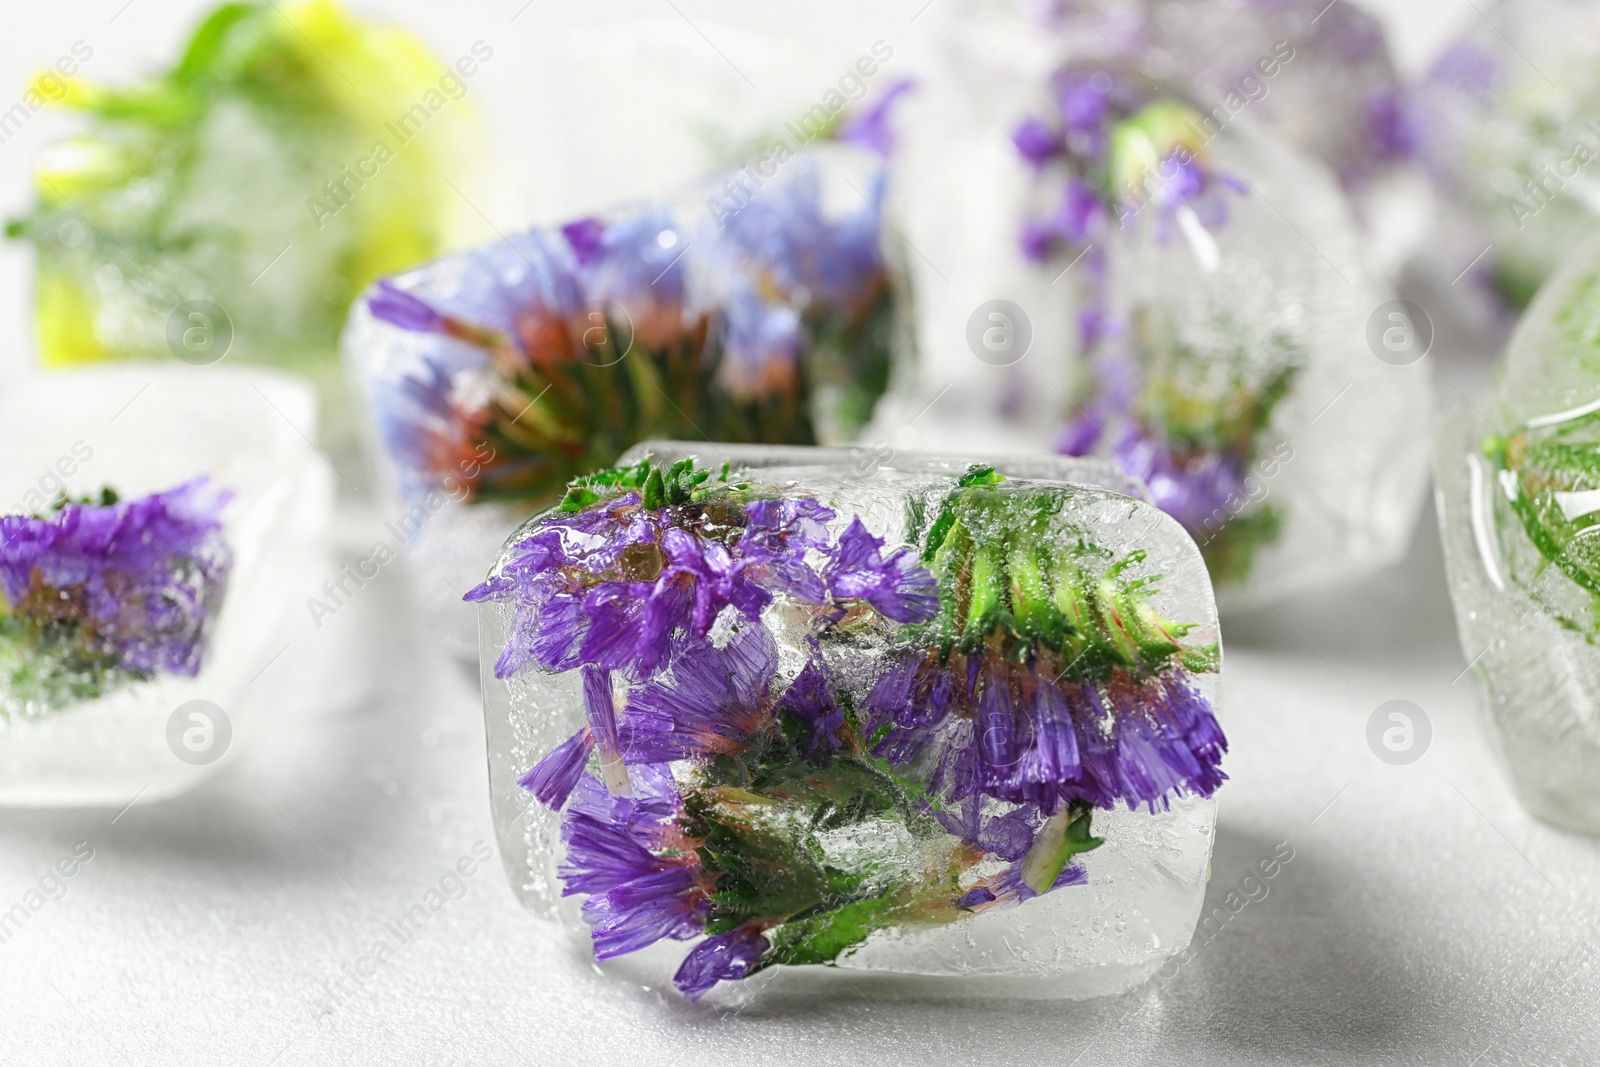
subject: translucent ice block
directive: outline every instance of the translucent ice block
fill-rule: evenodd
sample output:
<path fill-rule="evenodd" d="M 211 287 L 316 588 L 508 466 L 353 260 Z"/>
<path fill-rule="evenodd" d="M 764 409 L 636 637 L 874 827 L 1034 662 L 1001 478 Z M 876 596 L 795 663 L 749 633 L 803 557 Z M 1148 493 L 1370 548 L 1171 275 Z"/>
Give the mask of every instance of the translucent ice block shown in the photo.
<path fill-rule="evenodd" d="M 466 85 L 424 46 L 401 28 L 358 21 L 335 0 L 217 4 L 165 71 L 129 84 L 89 85 L 104 59 L 63 80 L 52 70 L 41 76 L 40 95 L 87 117 L 79 134 L 44 150 L 36 168 L 37 205 L 11 229 L 36 247 L 35 326 L 40 362 L 50 368 L 121 359 L 252 360 L 307 374 L 323 392 L 327 438 L 336 453 L 357 446 L 336 339 L 351 301 L 373 278 L 436 256 L 454 237 L 456 213 L 477 223 L 449 181 L 470 172 L 476 143 Z M 425 138 L 414 128 L 418 113 L 427 124 Z"/>
<path fill-rule="evenodd" d="M 531 231 L 378 284 L 357 305 L 344 338 L 344 352 L 371 415 L 373 449 L 396 523 L 409 541 L 423 607 L 447 648 L 470 657 L 476 650 L 471 614 L 460 606 L 460 593 L 479 579 L 513 525 L 558 499 L 568 479 L 608 465 L 636 441 L 656 435 L 791 444 L 847 443 L 866 423 L 909 349 L 903 330 L 904 293 L 889 265 L 878 210 L 884 176 L 876 156 L 847 145 L 826 145 L 788 156 L 748 194 L 735 187 L 743 172 L 720 175 L 680 198 Z"/>
<path fill-rule="evenodd" d="M 1441 193 L 1439 221 L 1428 259 L 1443 288 L 1477 294 L 1493 291 L 1511 308 L 1523 308 L 1600 212 L 1592 161 L 1600 151 L 1600 82 L 1594 42 L 1600 31 L 1600 5 L 1588 0 L 1519 0 L 1494 4 L 1440 55 L 1415 92 L 1422 147 Z M 1463 271 L 1469 272 L 1467 286 L 1455 286 Z"/>
<path fill-rule="evenodd" d="M 11 805 L 119 805 L 178 794 L 234 759 L 251 730 L 248 686 L 281 650 L 283 626 L 298 603 L 293 590 L 312 587 L 315 575 L 305 573 L 326 531 L 332 507 L 332 474 L 305 435 L 314 433 L 317 403 L 310 387 L 298 379 L 261 368 L 139 366 L 34 376 L 0 385 L 0 495 L 6 515 L 48 514 L 53 497 L 95 498 L 107 487 L 129 502 L 204 478 L 210 488 L 229 497 L 220 512 L 222 548 L 230 559 L 223 593 L 204 595 L 208 623 L 190 664 L 146 657 L 122 664 L 92 685 L 104 695 L 57 704 L 20 693 L 1 693 L 0 750 L 0 803 Z M 129 597 L 114 631 L 100 635 L 116 654 L 140 647 L 150 603 Z M 171 598 L 187 596 L 184 585 L 175 585 Z"/>
<path fill-rule="evenodd" d="M 1376 343 L 1401 308 L 1366 255 L 1367 245 L 1336 174 L 1295 145 L 1289 83 L 1310 75 L 1321 52 L 1260 40 L 1274 73 L 1269 96 L 1237 106 L 1214 106 L 1215 76 L 1248 42 L 1219 51 L 1192 40 L 1191 55 L 1166 48 L 1181 26 L 1204 23 L 1203 4 L 1106 4 L 1123 17 L 1099 23 L 1066 9 L 1044 27 L 997 3 L 945 8 L 941 61 L 922 93 L 908 101 L 899 200 L 909 240 L 923 254 L 909 262 L 917 288 L 941 295 L 918 303 L 922 390 L 889 436 L 892 444 L 1093 453 L 1118 462 L 1150 486 L 1153 501 L 1179 518 L 1202 546 L 1223 603 L 1250 606 L 1301 586 L 1336 583 L 1397 561 L 1409 540 L 1426 485 L 1428 387 L 1423 342 L 1395 355 Z M 1234 24 L 1219 16 L 1204 34 L 1227 36 Z M 1164 78 L 1153 82 L 1141 63 L 1147 56 Z"/>
<path fill-rule="evenodd" d="M 1056 458 L 980 464 L 964 457 L 667 443 L 642 444 L 622 458 L 628 466 L 576 485 L 561 506 L 524 523 L 478 590 L 493 817 L 512 883 L 527 908 L 560 924 L 638 981 L 675 984 L 690 997 L 747 975 L 806 986 L 840 976 L 944 995 L 1094 996 L 1132 986 L 1188 945 L 1205 892 L 1223 740 L 1214 718 L 1220 650 L 1209 582 L 1195 545 L 1172 518 L 1121 490 L 1140 489 L 1099 461 Z M 749 980 L 717 994 L 738 997 L 758 984 Z"/>
<path fill-rule="evenodd" d="M 1437 445 L 1439 514 L 1462 649 L 1479 679 L 1519 796 L 1532 813 L 1557 824 L 1600 834 L 1600 576 L 1594 541 L 1600 509 L 1600 378 L 1593 340 L 1600 315 L 1600 242 L 1592 237 L 1578 248 L 1544 286 L 1514 333 L 1489 398 L 1479 407 L 1457 409 L 1440 421 Z"/>

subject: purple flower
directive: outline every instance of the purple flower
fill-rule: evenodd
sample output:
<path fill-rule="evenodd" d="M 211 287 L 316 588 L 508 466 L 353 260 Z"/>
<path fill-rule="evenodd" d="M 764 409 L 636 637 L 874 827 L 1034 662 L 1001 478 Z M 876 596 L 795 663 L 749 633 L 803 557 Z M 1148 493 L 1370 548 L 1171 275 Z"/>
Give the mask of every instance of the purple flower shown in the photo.
<path fill-rule="evenodd" d="M 1097 783 L 1102 797 L 1116 797 L 1135 807 L 1144 802 L 1151 811 L 1167 807 L 1166 798 L 1179 792 L 1208 797 L 1227 779 L 1219 765 L 1228 745 L 1208 702 L 1196 691 L 1181 671 L 1174 669 L 1142 683 L 1120 672 L 1105 688 L 1105 701 L 1096 692 L 1090 702 L 1102 715 L 1088 730 L 1080 730 L 1085 777 Z"/>
<path fill-rule="evenodd" d="M 886 618 L 902 623 L 925 622 L 937 613 L 939 605 L 937 584 L 931 572 L 918 564 L 915 551 L 901 547 L 886 557 L 882 553 L 883 540 L 872 535 L 856 517 L 840 538 L 825 574 L 829 590 L 837 600 L 863 599 Z"/>
<path fill-rule="evenodd" d="M 720 650 L 709 641 L 686 644 L 674 655 L 669 672 L 664 672 L 630 693 L 620 731 L 623 756 L 629 764 L 653 764 L 699 756 L 735 754 L 744 750 L 751 738 L 773 724 L 768 695 L 776 666 L 776 646 L 763 625 L 744 626 Z"/>
<path fill-rule="evenodd" d="M 467 601 L 510 600 L 516 612 L 511 637 L 495 668 L 497 677 L 509 677 L 530 663 L 555 672 L 586 664 L 648 676 L 666 665 L 676 643 L 705 637 L 720 614 L 729 607 L 752 623 L 777 594 L 821 605 L 827 588 L 806 561 L 806 550 L 822 545 L 823 525 L 834 514 L 813 500 L 755 503 L 746 510 L 747 526 L 731 546 L 706 534 L 671 509 L 645 510 L 635 492 L 582 512 L 549 518 L 514 548 L 514 556 L 498 573 L 466 595 Z M 893 590 L 879 596 L 890 604 Z M 909 597 L 916 587 L 905 579 Z"/>
<path fill-rule="evenodd" d="M 1064 802 L 1082 800 L 1105 809 L 1120 801 L 1131 807 L 1165 808 L 1176 793 L 1210 796 L 1226 777 L 1219 768 L 1227 744 L 1208 704 L 1176 666 L 1139 680 L 1120 668 L 1105 682 L 1062 683 L 1038 672 L 1032 664 L 957 655 L 945 664 L 932 654 L 923 658 L 903 657 L 881 676 L 864 703 L 867 730 L 875 735 L 887 725 L 872 751 L 890 762 L 921 774 L 932 792 L 953 803 L 984 796 L 1053 812 Z M 981 844 L 973 824 L 950 828 Z"/>
<path fill-rule="evenodd" d="M 896 101 L 916 87 L 916 81 L 908 77 L 903 77 L 890 83 L 874 104 L 866 110 L 846 120 L 837 131 L 838 139 L 869 150 L 884 158 L 892 154 L 895 142 L 893 130 L 889 121 Z"/>
<path fill-rule="evenodd" d="M 1058 237 L 1058 230 L 1053 221 L 1028 220 L 1024 224 L 1019 241 L 1020 248 L 1024 256 L 1031 261 L 1037 263 L 1045 261 L 1053 253 Z"/>
<path fill-rule="evenodd" d="M 994 899 L 1003 904 L 1011 901 L 1024 902 L 1040 895 L 1027 884 L 1023 876 L 1023 864 L 1019 862 L 1010 866 L 991 882 Z M 1070 886 L 1087 884 L 1087 873 L 1080 864 L 1068 863 L 1061 870 L 1046 892 Z"/>
<path fill-rule="evenodd" d="M 1413 119 L 1400 92 L 1392 87 L 1373 91 L 1365 100 L 1365 113 L 1370 146 L 1379 158 L 1396 158 L 1408 156 L 1416 149 L 1418 140 Z"/>
<path fill-rule="evenodd" d="M 1440 55 L 1426 76 L 1426 83 L 1452 87 L 1463 93 L 1478 96 L 1492 93 L 1498 86 L 1501 74 L 1494 56 L 1481 46 L 1470 41 L 1459 41 Z"/>
<path fill-rule="evenodd" d="M 585 771 L 588 758 L 594 747 L 593 735 L 588 727 L 584 727 L 550 752 L 519 780 L 519 785 L 548 807 L 557 810 L 563 806 Z"/>
<path fill-rule="evenodd" d="M 599 256 L 602 247 L 602 243 L 605 232 L 605 224 L 597 218 L 587 217 L 567 223 L 560 228 L 562 234 L 572 249 L 580 267 L 586 266 Z"/>
<path fill-rule="evenodd" d="M 91 656 L 111 655 L 120 667 L 143 674 L 162 672 L 196 676 L 201 668 L 206 637 L 225 591 L 232 560 L 219 517 L 231 496 L 202 477 L 166 491 L 110 505 L 68 504 L 49 519 L 17 515 L 0 517 L 0 588 L 8 612 L 43 626 L 79 631 Z"/>
<path fill-rule="evenodd" d="M 627 322 L 611 324 L 620 329 L 628 329 L 645 347 L 664 347 L 682 339 L 686 331 L 685 300 L 684 240 L 672 218 L 670 211 L 653 208 L 606 223 L 585 218 L 562 229 L 578 260 L 577 276 L 591 313 L 598 312 L 595 302 L 610 302 L 625 311 Z M 602 324 L 590 319 L 583 328 Z"/>
<path fill-rule="evenodd" d="M 1027 117 L 1012 132 L 1012 141 L 1020 155 L 1034 166 L 1040 167 L 1050 160 L 1062 154 L 1065 149 L 1065 145 L 1060 134 L 1042 121 L 1033 117 Z"/>
<path fill-rule="evenodd" d="M 770 947 L 770 942 L 756 928 L 746 925 L 726 933 L 709 936 L 693 947 L 683 961 L 673 979 L 675 986 L 692 1000 L 698 1000 L 718 982 L 744 978 Z"/>
<path fill-rule="evenodd" d="M 719 384 L 733 396 L 746 399 L 782 394 L 793 389 L 797 380 L 800 355 L 805 339 L 800 310 L 791 303 L 769 299 L 755 280 L 741 278 L 734 282 L 725 304 L 724 358 L 718 373 Z"/>
<path fill-rule="evenodd" d="M 777 711 L 790 713 L 806 727 L 808 736 L 802 746 L 803 755 L 814 764 L 824 766 L 843 744 L 839 734 L 845 723 L 845 714 L 835 698 L 819 648 L 813 638 L 810 659 L 780 700 Z"/>
<path fill-rule="evenodd" d="M 443 332 L 445 328 L 445 319 L 438 311 L 417 297 L 398 288 L 388 278 L 378 280 L 375 292 L 367 297 L 367 307 L 376 318 L 405 330 L 416 332 Z"/>
<path fill-rule="evenodd" d="M 640 767 L 632 774 L 632 796 L 614 796 L 592 776 L 581 778 L 562 820 L 562 838 L 567 851 L 557 873 L 564 883 L 563 895 L 587 894 L 581 913 L 592 929 L 595 959 L 605 959 L 635 951 L 664 938 L 688 939 L 702 932 L 709 899 L 694 851 L 681 838 L 676 823 L 682 805 L 670 773 L 662 767 Z"/>
<path fill-rule="evenodd" d="M 976 794 L 943 809 L 930 809 L 930 813 L 948 831 L 976 848 L 1007 861 L 1021 860 L 1033 843 L 1042 819 L 1037 809 L 1024 805 L 998 815 L 984 815 L 984 797 Z"/>
<path fill-rule="evenodd" d="M 1094 192 L 1085 182 L 1075 178 L 1068 181 L 1054 219 L 1056 231 L 1063 240 L 1073 244 L 1081 243 L 1090 237 L 1092 225 L 1103 217 L 1103 209 L 1099 199 Z"/>
<path fill-rule="evenodd" d="M 1124 429 L 1115 448 L 1116 461 L 1125 473 L 1144 481 L 1150 490 L 1152 502 L 1176 518 L 1192 533 L 1198 534 L 1218 527 L 1229 518 L 1247 496 L 1241 464 L 1237 458 L 1217 452 L 1203 452 L 1180 463 L 1164 441 L 1129 424 Z"/>
<path fill-rule="evenodd" d="M 709 298 L 725 315 L 718 383 L 735 398 L 748 399 L 791 392 L 797 387 L 799 354 L 808 342 L 807 314 L 811 311 L 861 313 L 877 298 L 886 282 L 886 266 L 880 246 L 880 208 L 886 176 L 880 169 L 849 211 L 835 216 L 824 212 L 822 182 L 815 160 L 803 156 L 787 164 L 782 180 L 770 183 L 722 221 L 722 227 L 696 239 Z"/>
<path fill-rule="evenodd" d="M 1099 135 L 1110 118 L 1115 85 L 1114 80 L 1108 72 L 1096 70 L 1088 72 L 1075 72 L 1059 75 L 1055 80 L 1054 86 L 1056 103 L 1065 129 L 1070 133 Z"/>
<path fill-rule="evenodd" d="M 955 906 L 962 909 L 971 909 L 994 902 L 997 898 L 995 893 L 986 886 L 977 886 L 956 900 Z"/>

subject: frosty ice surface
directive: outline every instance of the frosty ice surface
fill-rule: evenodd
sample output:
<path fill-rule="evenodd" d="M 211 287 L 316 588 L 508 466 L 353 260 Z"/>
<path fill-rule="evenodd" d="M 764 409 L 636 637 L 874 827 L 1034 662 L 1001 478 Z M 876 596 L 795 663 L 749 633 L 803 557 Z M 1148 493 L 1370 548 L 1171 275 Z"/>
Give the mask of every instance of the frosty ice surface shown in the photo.
<path fill-rule="evenodd" d="M 493 810 L 504 857 L 524 904 L 581 932 L 595 952 L 698 998 L 722 983 L 822 964 L 882 979 L 915 977 L 945 991 L 1083 997 L 1136 983 L 1188 943 L 1203 895 L 1224 740 L 1214 714 L 1220 653 L 1209 583 L 1195 546 L 1174 520 L 1145 502 L 1100 487 L 1128 483 L 1097 461 L 1037 459 L 995 467 L 960 459 L 844 451 L 662 443 L 636 447 L 617 468 L 575 482 L 563 502 L 513 533 L 488 579 L 468 595 L 479 603 Z"/>
<path fill-rule="evenodd" d="M 1479 677 L 1520 797 L 1532 812 L 1557 824 L 1600 833 L 1600 596 L 1600 556 L 1595 547 L 1600 498 L 1600 371 L 1592 343 L 1600 316 L 1600 240 L 1583 242 L 1548 281 L 1517 327 L 1483 412 L 1462 408 L 1441 420 L 1437 444 L 1440 520 L 1463 651 Z"/>
<path fill-rule="evenodd" d="M 331 512 L 331 473 L 302 434 L 315 432 L 315 395 L 299 380 L 262 369 L 141 366 L 55 373 L 0 384 L 0 500 L 5 501 L 0 554 L 0 803 L 14 805 L 119 805 L 179 793 L 214 771 L 245 741 L 251 725 L 247 686 L 281 649 L 281 628 L 296 604 L 289 592 L 314 582 L 304 570 Z M 173 715 L 191 701 L 204 701 L 222 711 L 182 722 L 173 734 Z M 223 747 L 203 752 L 183 740 L 187 729 L 201 730 L 189 739 Z"/>

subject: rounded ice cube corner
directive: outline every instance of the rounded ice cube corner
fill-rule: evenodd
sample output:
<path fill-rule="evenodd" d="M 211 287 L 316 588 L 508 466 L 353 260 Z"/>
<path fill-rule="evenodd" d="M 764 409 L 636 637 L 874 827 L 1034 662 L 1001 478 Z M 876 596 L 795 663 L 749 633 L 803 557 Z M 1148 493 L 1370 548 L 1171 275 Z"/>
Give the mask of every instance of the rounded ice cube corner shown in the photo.
<path fill-rule="evenodd" d="M 310 442 L 316 419 L 315 393 L 299 378 L 262 368 L 121 366 L 29 376 L 0 386 L 0 736 L 0 806 L 118 806 L 180 794 L 235 759 L 249 738 L 253 705 L 268 697 L 269 685 L 250 685 L 277 654 L 299 590 L 314 588 L 316 561 L 332 515 L 333 475 Z"/>
<path fill-rule="evenodd" d="M 690 997 L 743 998 L 772 982 L 805 989 L 841 982 L 941 996 L 1089 997 L 1121 991 L 1145 979 L 1189 944 L 1205 893 L 1225 739 L 1218 723 L 1220 648 L 1212 588 L 1199 551 L 1178 522 L 1135 494 L 1140 488 L 1100 462 L 1054 457 L 1001 460 L 827 449 L 649 442 L 625 454 L 619 466 L 573 481 L 561 503 L 520 526 L 471 600 L 478 604 L 493 821 L 511 881 L 525 907 L 566 927 L 599 962 Z"/>

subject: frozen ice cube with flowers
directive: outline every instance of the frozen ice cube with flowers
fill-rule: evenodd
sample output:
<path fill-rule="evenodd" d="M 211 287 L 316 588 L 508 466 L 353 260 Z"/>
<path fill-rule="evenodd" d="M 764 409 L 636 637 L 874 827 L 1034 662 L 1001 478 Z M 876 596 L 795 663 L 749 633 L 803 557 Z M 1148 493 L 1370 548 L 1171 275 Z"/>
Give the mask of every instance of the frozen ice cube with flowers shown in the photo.
<path fill-rule="evenodd" d="M 1224 603 L 1253 604 L 1299 586 L 1339 581 L 1393 562 L 1404 550 L 1426 486 L 1426 366 L 1391 366 L 1368 348 L 1369 323 L 1392 296 L 1370 265 L 1340 181 L 1258 116 L 1212 106 L 1204 54 L 1168 55 L 1159 42 L 1175 25 L 1192 25 L 1205 4 L 1105 4 L 1128 17 L 1099 23 L 1065 7 L 1042 21 L 976 5 L 947 9 L 942 64 L 906 108 L 903 156 L 908 237 L 950 281 L 916 258 L 912 277 L 949 295 L 918 307 L 927 389 L 917 405 L 931 408 L 904 440 L 915 444 L 954 425 L 974 447 L 1041 448 L 1104 456 L 1148 484 L 1154 501 L 1180 519 L 1202 547 Z M 970 325 L 996 296 L 1012 302 L 1027 321 L 1032 345 L 1014 358 L 985 358 Z M 1143 59 L 1164 55 L 1159 81 L 1147 76 Z M 952 167 L 965 180 L 917 181 Z M 1278 85 L 1303 72 L 1281 71 Z"/>
<path fill-rule="evenodd" d="M 803 444 L 847 442 L 867 422 L 904 351 L 899 311 L 903 302 L 880 231 L 884 173 L 876 154 L 844 145 L 827 145 L 788 158 L 765 185 L 734 211 L 720 176 L 676 202 L 646 204 L 528 232 L 375 285 L 353 315 L 344 348 L 369 404 L 392 497 L 423 574 L 422 592 L 444 631 L 465 650 L 475 647 L 458 590 L 481 576 L 509 529 L 533 512 L 558 500 L 570 479 L 610 466 L 625 449 L 648 436 L 702 437 L 722 441 Z"/>
<path fill-rule="evenodd" d="M 42 715 L 78 700 L 91 700 L 119 685 L 160 673 L 198 676 L 210 627 L 225 592 L 232 556 L 222 532 L 221 513 L 230 496 L 203 476 L 172 489 L 124 501 L 108 486 L 96 496 L 73 501 L 58 495 L 46 513 L 0 515 L 0 720 Z"/>
<path fill-rule="evenodd" d="M 824 964 L 867 974 L 959 978 L 991 990 L 1028 987 L 1061 995 L 1101 993 L 1138 981 L 1188 942 L 1203 893 L 1224 740 L 1215 712 L 1220 652 L 1209 583 L 1195 545 L 1169 515 L 1098 483 L 1127 484 L 1096 461 L 1035 459 L 995 465 L 907 455 L 879 465 L 867 451 L 655 444 L 631 450 L 617 467 L 575 481 L 561 503 L 512 534 L 487 580 L 467 595 L 480 605 L 492 796 L 502 851 L 524 903 L 583 929 L 598 960 L 640 953 L 690 997 L 781 965 Z"/>
<path fill-rule="evenodd" d="M 221 3 L 207 13 L 166 68 L 125 84 L 90 84 L 87 70 L 63 80 L 51 69 L 38 78 L 39 95 L 88 117 L 82 133 L 44 150 L 36 170 L 37 204 L 7 229 L 36 247 L 35 326 L 40 364 L 58 368 L 111 360 L 189 358 L 201 363 L 227 356 L 289 367 L 314 379 L 326 398 L 324 443 L 353 453 L 356 441 L 335 344 L 351 302 L 374 278 L 436 256 L 456 237 L 459 200 L 448 179 L 461 183 L 478 146 L 469 100 L 455 100 L 428 120 L 427 137 L 409 137 L 408 110 L 432 93 L 446 66 L 406 30 L 353 17 L 338 0 Z M 93 41 L 73 47 L 78 61 L 93 55 Z"/>
<path fill-rule="evenodd" d="M 1461 407 L 1440 421 L 1437 443 L 1440 521 L 1462 650 L 1479 680 L 1519 797 L 1535 815 L 1561 825 L 1600 834 L 1600 594 L 1600 554 L 1595 537 L 1600 514 L 1600 368 L 1592 341 L 1600 324 L 1600 241 L 1592 236 L 1578 246 L 1542 289 L 1516 328 L 1487 400 L 1473 408 Z"/>
<path fill-rule="evenodd" d="M 1574 238 L 1592 226 L 1598 209 L 1590 175 L 1600 148 L 1600 84 L 1593 41 L 1600 30 L 1600 6 L 1586 0 L 1519 0 L 1489 5 L 1435 61 L 1416 89 L 1419 141 L 1440 194 L 1439 223 L 1432 234 L 1427 262 L 1442 291 L 1471 293 L 1457 306 L 1481 319 L 1487 306 L 1498 312 L 1491 321 L 1503 334 L 1575 243 Z"/>
<path fill-rule="evenodd" d="M 246 746 L 256 703 L 273 698 L 274 683 L 261 675 L 287 645 L 283 629 L 325 569 L 316 553 L 332 512 L 332 473 L 307 438 L 315 433 L 315 395 L 309 384 L 265 368 L 144 366 L 53 372 L 0 383 L 0 679 L 0 805 L 112 805 L 176 795 L 213 773 Z M 229 725 L 213 714 L 193 763 L 181 758 L 170 733 L 175 713 L 193 700 L 218 707 Z"/>

